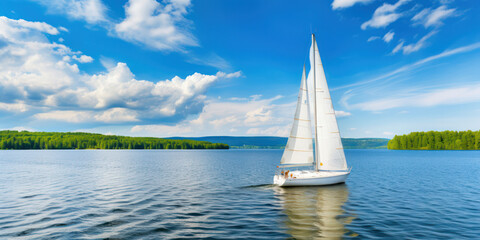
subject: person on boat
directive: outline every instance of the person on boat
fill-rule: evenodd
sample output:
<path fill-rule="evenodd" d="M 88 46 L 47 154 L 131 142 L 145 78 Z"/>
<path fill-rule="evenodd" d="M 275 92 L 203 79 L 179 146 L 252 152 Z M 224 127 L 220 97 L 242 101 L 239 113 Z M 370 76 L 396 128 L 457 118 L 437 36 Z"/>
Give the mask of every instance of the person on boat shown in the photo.
<path fill-rule="evenodd" d="M 285 173 L 285 178 L 288 178 L 288 175 L 289 171 L 288 169 Z"/>

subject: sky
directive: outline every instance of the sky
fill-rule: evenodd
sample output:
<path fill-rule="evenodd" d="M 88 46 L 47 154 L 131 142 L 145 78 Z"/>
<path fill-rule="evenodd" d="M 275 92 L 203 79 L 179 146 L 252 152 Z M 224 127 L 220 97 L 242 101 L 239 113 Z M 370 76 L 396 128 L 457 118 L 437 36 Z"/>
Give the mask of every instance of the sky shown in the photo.
<path fill-rule="evenodd" d="M 288 136 L 293 119 L 303 65 L 307 60 L 312 32 L 316 37 L 342 137 L 390 137 L 415 131 L 444 130 L 480 130 L 480 1 L 456 0 L 391 0 L 260 1 L 244 0 L 163 0 L 1 0 L 0 5 L 0 129 L 39 131 L 78 131 L 120 135 L 164 137 L 175 136 Z"/>

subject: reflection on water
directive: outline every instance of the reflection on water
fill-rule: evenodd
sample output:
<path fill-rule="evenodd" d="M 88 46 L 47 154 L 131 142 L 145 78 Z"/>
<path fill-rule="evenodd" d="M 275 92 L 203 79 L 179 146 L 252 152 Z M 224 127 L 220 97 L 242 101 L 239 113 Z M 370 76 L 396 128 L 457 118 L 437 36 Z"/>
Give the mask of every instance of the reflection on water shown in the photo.
<path fill-rule="evenodd" d="M 347 158 L 354 170 L 345 185 L 314 187 L 279 188 L 272 185 L 273 170 L 282 156 L 282 150 L 213 150 L 209 151 L 151 150 L 90 150 L 80 151 L 57 150 L 53 151 L 0 151 L 0 239 L 233 239 L 337 239 L 342 238 L 377 239 L 480 239 L 480 205 L 480 151 L 399 151 L 377 150 L 346 150 Z"/>
<path fill-rule="evenodd" d="M 281 202 L 287 217 L 284 223 L 287 228 L 287 233 L 296 239 L 340 239 L 346 234 L 352 237 L 357 236 L 346 229 L 345 225 L 351 222 L 355 218 L 347 214 L 342 207 L 348 199 L 349 192 L 348 187 L 344 184 L 339 185 L 316 187 L 299 187 L 285 188 L 275 187 L 275 195 Z"/>

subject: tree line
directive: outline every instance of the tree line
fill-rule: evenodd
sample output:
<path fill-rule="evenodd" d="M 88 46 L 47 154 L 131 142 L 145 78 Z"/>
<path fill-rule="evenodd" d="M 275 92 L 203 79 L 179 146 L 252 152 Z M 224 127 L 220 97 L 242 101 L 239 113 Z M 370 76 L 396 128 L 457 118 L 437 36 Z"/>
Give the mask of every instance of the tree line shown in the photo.
<path fill-rule="evenodd" d="M 0 149 L 4 150 L 9 149 L 228 149 L 229 145 L 221 143 L 213 143 L 204 141 L 184 140 L 176 140 L 148 137 L 134 137 L 107 135 L 89 133 L 73 132 L 49 132 L 7 131 L 0 131 Z"/>
<path fill-rule="evenodd" d="M 480 131 L 472 131 L 444 131 L 440 132 L 436 131 L 422 132 L 413 132 L 406 135 L 396 136 L 388 142 L 388 149 L 399 150 L 480 150 Z"/>

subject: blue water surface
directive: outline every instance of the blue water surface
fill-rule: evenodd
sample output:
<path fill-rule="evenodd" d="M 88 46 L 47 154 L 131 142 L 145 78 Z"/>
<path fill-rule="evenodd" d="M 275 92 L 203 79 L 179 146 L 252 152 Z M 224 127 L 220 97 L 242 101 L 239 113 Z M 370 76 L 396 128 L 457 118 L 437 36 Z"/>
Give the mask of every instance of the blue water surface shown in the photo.
<path fill-rule="evenodd" d="M 327 187 L 280 188 L 271 185 L 275 168 L 282 154 L 280 150 L 51 150 L 33 151 L 0 151 L 0 239 L 173 239 L 207 238 L 212 239 L 418 239 L 479 239 L 480 232 L 480 151 L 399 151 L 377 150 L 346 150 L 347 161 L 353 170 L 346 183 Z"/>

